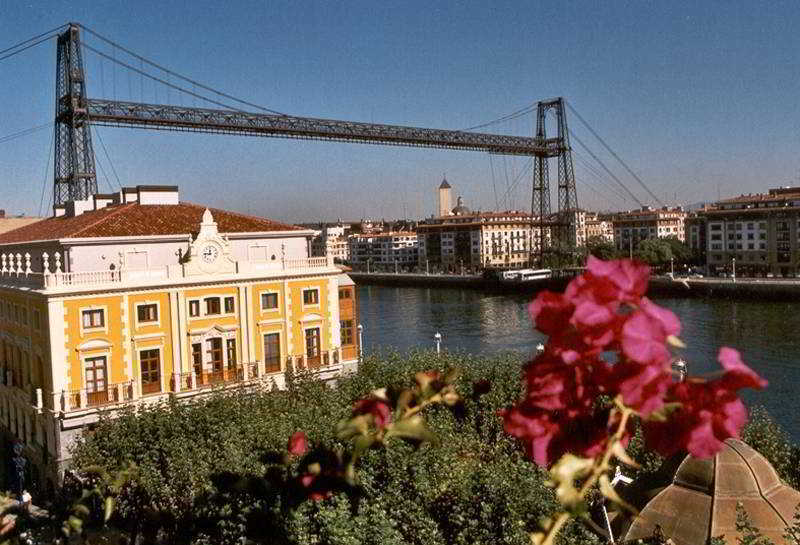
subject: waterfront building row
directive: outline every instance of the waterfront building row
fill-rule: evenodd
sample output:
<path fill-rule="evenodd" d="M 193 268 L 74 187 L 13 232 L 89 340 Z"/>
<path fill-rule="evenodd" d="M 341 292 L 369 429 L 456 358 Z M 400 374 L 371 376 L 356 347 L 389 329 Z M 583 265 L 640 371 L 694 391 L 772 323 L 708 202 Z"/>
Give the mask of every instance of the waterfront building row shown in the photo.
<path fill-rule="evenodd" d="M 697 231 L 705 234 L 704 241 L 698 240 L 698 244 L 703 244 L 706 264 L 709 274 L 732 274 L 734 264 L 739 275 L 796 277 L 800 272 L 800 187 L 781 187 L 770 189 L 765 193 L 743 195 L 718 201 L 699 213 L 695 222 Z"/>
<path fill-rule="evenodd" d="M 307 254 L 312 231 L 263 219 L 179 202 L 177 187 L 137 186 L 113 195 L 96 195 L 87 200 L 70 202 L 50 218 L 0 235 L 0 423 L 13 438 L 23 443 L 25 454 L 42 481 L 57 482 L 69 459 L 69 448 L 79 434 L 98 419 L 101 412 L 131 405 L 159 402 L 171 396 L 180 399 L 201 395 L 216 388 L 251 387 L 282 387 L 285 371 L 305 369 L 325 380 L 355 366 L 358 360 L 356 295 L 353 283 L 328 257 L 314 258 Z"/>

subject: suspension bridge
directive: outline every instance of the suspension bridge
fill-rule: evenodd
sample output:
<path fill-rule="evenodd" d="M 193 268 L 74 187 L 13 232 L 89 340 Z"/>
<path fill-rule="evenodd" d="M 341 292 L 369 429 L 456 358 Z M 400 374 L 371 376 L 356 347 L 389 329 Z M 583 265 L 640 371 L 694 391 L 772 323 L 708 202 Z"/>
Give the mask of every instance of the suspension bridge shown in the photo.
<path fill-rule="evenodd" d="M 561 97 L 541 101 L 495 120 L 464 130 L 454 130 L 359 122 L 289 115 L 242 100 L 165 68 L 79 23 L 69 23 L 0 51 L 0 61 L 52 39 L 57 41 L 54 138 L 53 206 L 75 199 L 85 199 L 98 192 L 91 126 L 104 126 L 372 144 L 485 152 L 493 155 L 526 156 L 530 159 L 511 185 L 507 183 L 507 192 L 532 170 L 531 213 L 540 232 L 539 250 L 544 252 L 547 229 L 563 244 L 568 241 L 566 213 L 578 207 L 571 135 L 594 160 L 594 165 L 578 155 L 587 173 L 623 200 L 644 204 L 567 126 L 567 107 L 577 117 L 657 204 L 662 202 L 575 110 Z M 206 102 L 215 108 L 91 98 L 88 93 L 84 57 L 87 51 L 132 73 L 161 85 L 167 89 Z M 537 116 L 535 134 L 529 137 L 474 131 L 533 113 Z M 557 208 L 551 207 L 550 160 L 557 163 Z M 0 143 L 42 128 L 36 127 L 0 138 Z M 91 46 L 82 39 L 82 32 L 91 35 L 98 43 Z M 548 117 L 555 118 L 555 127 L 548 127 Z M 94 45 L 111 47 L 111 54 Z"/>

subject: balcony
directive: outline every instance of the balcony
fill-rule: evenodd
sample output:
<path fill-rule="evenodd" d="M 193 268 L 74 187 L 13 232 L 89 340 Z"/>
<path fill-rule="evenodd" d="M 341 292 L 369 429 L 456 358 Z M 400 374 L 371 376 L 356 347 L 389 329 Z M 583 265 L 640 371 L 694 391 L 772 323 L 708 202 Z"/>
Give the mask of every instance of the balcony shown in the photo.
<path fill-rule="evenodd" d="M 54 406 L 59 408 L 64 412 L 75 410 L 100 407 L 123 403 L 134 399 L 134 383 L 131 381 L 120 383 L 108 384 L 105 389 L 99 390 L 90 390 L 85 388 L 76 390 L 65 391 L 54 394 L 55 400 Z"/>
<path fill-rule="evenodd" d="M 183 264 L 156 266 L 146 269 L 126 269 L 67 272 L 62 272 L 60 254 L 56 252 L 55 267 L 50 264 L 51 257 L 46 253 L 42 254 L 41 261 L 44 272 L 33 271 L 31 267 L 32 259 L 31 254 L 0 254 L 0 283 L 29 288 L 55 291 L 88 287 L 94 288 L 102 286 L 167 284 L 187 277 L 187 270 Z M 233 275 L 249 277 L 274 276 L 283 276 L 293 274 L 329 272 L 334 269 L 333 256 L 324 257 L 292 258 L 270 261 L 235 261 L 235 271 L 228 273 L 220 273 L 220 275 Z"/>
<path fill-rule="evenodd" d="M 102 390 L 90 390 L 85 388 L 58 392 L 49 392 L 43 396 L 40 390 L 36 391 L 34 405 L 40 409 L 44 408 L 64 413 L 101 408 L 117 408 L 118 405 L 129 402 L 137 402 L 145 396 L 154 396 L 158 394 L 189 395 L 212 391 L 216 388 L 234 388 L 244 386 L 254 386 L 273 379 L 287 369 L 294 371 L 306 370 L 314 372 L 336 371 L 341 361 L 351 361 L 358 358 L 358 349 L 354 345 L 340 349 L 322 351 L 316 356 L 288 356 L 285 360 L 284 366 L 276 365 L 268 366 L 261 362 L 251 362 L 200 374 L 193 372 L 173 374 L 168 379 L 166 390 L 162 390 L 160 382 L 140 385 L 137 380 L 111 384 Z"/>

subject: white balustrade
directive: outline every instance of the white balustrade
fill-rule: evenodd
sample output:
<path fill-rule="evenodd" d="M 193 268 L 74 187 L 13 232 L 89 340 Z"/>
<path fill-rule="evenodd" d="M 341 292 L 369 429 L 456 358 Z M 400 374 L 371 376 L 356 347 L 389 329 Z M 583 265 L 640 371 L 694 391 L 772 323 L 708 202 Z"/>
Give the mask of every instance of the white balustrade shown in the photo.
<path fill-rule="evenodd" d="M 41 254 L 42 272 L 33 272 L 32 267 L 31 254 L 26 252 L 24 256 L 20 253 L 0 253 L 0 275 L 7 282 L 38 288 L 81 287 L 108 284 L 156 282 L 184 277 L 185 269 L 176 265 L 133 270 L 125 269 L 67 272 L 63 272 L 60 251 L 49 254 L 45 252 Z M 296 272 L 333 267 L 333 259 L 329 256 L 306 258 L 285 258 L 280 260 L 260 261 L 237 261 L 236 272 L 240 274 L 251 274 L 255 273 L 276 274 L 292 271 Z M 51 256 L 53 261 L 53 266 L 51 271 Z"/>

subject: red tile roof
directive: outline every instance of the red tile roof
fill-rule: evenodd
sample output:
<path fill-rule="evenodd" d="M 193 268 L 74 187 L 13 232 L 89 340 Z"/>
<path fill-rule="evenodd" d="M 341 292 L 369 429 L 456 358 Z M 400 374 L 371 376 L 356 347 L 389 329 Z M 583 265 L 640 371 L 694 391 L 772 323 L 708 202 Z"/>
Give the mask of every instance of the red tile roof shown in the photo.
<path fill-rule="evenodd" d="M 72 217 L 53 217 L 4 233 L 0 235 L 0 244 L 16 243 L 69 238 L 80 238 L 170 235 L 194 233 L 198 231 L 206 207 L 190 203 L 182 202 L 176 205 L 143 205 L 132 203 L 111 206 Z M 220 233 L 287 231 L 304 230 L 300 227 L 281 223 L 266 219 L 213 208 L 209 208 Z"/>

